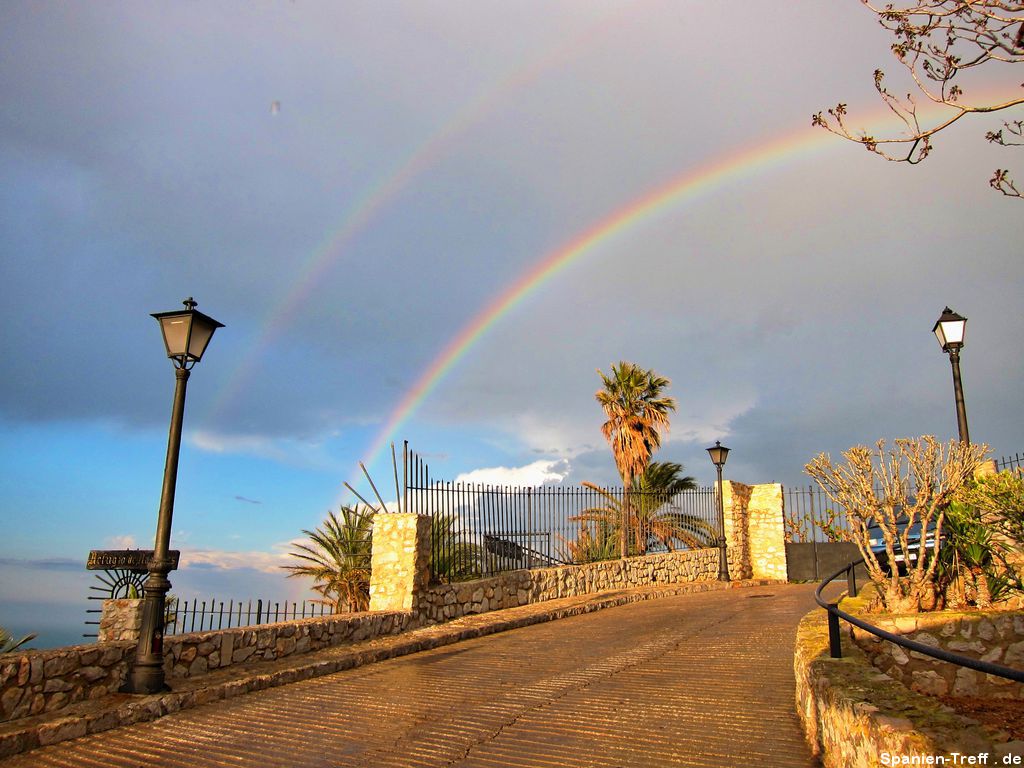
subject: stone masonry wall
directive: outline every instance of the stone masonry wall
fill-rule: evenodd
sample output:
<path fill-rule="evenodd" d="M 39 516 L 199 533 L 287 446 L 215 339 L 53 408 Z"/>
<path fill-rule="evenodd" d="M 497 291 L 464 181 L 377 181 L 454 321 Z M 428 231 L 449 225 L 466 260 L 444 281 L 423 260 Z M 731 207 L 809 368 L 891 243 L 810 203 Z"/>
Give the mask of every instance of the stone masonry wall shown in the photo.
<path fill-rule="evenodd" d="M 953 613 L 945 611 L 940 614 L 917 614 L 887 618 L 865 617 L 869 621 L 882 629 L 937 648 L 1018 669 L 1024 668 L 1024 613 L 999 611 Z M 1024 699 L 1024 684 L 988 675 L 896 646 L 855 627 L 853 638 L 875 667 L 914 690 L 924 694 Z"/>
<path fill-rule="evenodd" d="M 747 511 L 753 490 L 752 486 L 733 481 L 723 481 L 724 534 L 726 542 L 728 570 L 731 579 L 736 580 L 750 578 L 751 574 Z"/>
<path fill-rule="evenodd" d="M 832 659 L 829 654 L 825 611 L 816 608 L 803 619 L 798 627 L 794 655 L 794 670 L 796 682 L 796 706 L 808 743 L 825 768 L 875 768 L 882 764 L 882 755 L 917 759 L 919 764 L 968 764 L 953 757 L 988 754 L 988 765 L 1017 764 L 1011 756 L 1024 754 L 1022 742 L 1011 742 L 1006 734 L 990 734 L 975 722 L 952 711 L 936 699 L 919 694 L 893 682 L 869 663 L 858 647 L 845 638 L 842 659 Z"/>
<path fill-rule="evenodd" d="M 194 677 L 241 663 L 273 660 L 337 645 L 400 633 L 419 624 L 412 612 L 370 612 L 321 617 L 244 628 L 200 632 L 164 637 L 165 673 L 170 679 Z M 0 655 L 0 722 L 56 710 L 76 702 L 117 692 L 125 680 L 130 663 L 134 658 L 136 642 L 123 640 L 38 651 L 22 651 Z"/>
<path fill-rule="evenodd" d="M 99 627 L 97 642 L 102 643 L 120 641 L 129 641 L 136 642 L 140 635 L 142 619 L 142 599 L 109 599 L 104 601 Z"/>
<path fill-rule="evenodd" d="M 717 579 L 719 554 L 717 548 L 647 555 L 623 560 L 606 561 L 581 565 L 509 572 L 492 577 L 473 581 L 433 585 L 418 594 L 417 611 L 425 621 L 435 623 L 458 618 L 465 615 L 510 608 L 557 598 L 576 596 L 610 589 L 624 589 L 656 583 L 670 584 Z"/>
<path fill-rule="evenodd" d="M 6 721 L 57 710 L 77 701 L 97 698 L 117 691 L 125 680 L 130 660 L 134 658 L 135 642 L 78 645 L 42 651 L 18 651 L 0 655 L 0 721 Z"/>
<path fill-rule="evenodd" d="M 781 483 L 753 485 L 748 506 L 747 535 L 751 569 L 751 577 L 755 579 L 777 579 L 785 581 L 788 577 L 784 530 L 784 497 Z"/>
<path fill-rule="evenodd" d="M 380 611 L 408 611 L 414 608 L 414 595 L 424 589 L 429 581 L 431 516 L 427 515 L 382 513 L 374 516 L 370 589 L 370 609 Z"/>

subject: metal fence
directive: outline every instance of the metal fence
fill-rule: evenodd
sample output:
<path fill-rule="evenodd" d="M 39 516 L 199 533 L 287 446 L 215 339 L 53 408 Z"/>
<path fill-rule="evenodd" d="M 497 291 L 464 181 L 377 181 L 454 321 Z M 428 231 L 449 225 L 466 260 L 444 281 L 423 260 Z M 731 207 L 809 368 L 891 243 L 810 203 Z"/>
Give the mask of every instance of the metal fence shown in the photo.
<path fill-rule="evenodd" d="M 804 487 L 784 487 L 785 518 L 784 523 L 786 541 L 797 543 L 823 542 L 835 540 L 835 533 L 849 530 L 850 526 L 845 510 L 841 508 L 837 509 L 819 486 L 811 485 Z"/>
<path fill-rule="evenodd" d="M 631 555 L 714 545 L 719 535 L 715 489 L 701 488 L 672 495 L 633 491 L 626 506 L 623 489 L 580 486 L 516 487 L 434 480 L 425 462 L 406 448 L 404 462 L 403 511 L 432 515 L 432 575 L 439 581 L 460 581 L 512 570 L 617 558 L 621 554 L 620 520 L 627 519 L 627 549 Z"/>
<path fill-rule="evenodd" d="M 173 600 L 166 606 L 165 635 L 245 627 L 333 614 L 332 606 L 312 601 L 273 602 L 260 599 L 244 601 L 202 600 L 197 598 L 190 601 Z"/>
<path fill-rule="evenodd" d="M 1015 454 L 1011 457 L 1009 456 L 1005 456 L 996 461 L 997 471 L 1011 470 L 1020 470 L 1024 465 L 1024 455 L 1020 454 Z"/>
<path fill-rule="evenodd" d="M 311 601 L 273 602 L 260 599 L 244 601 L 203 600 L 197 599 L 180 601 L 172 596 L 165 607 L 165 621 L 164 634 L 169 635 L 253 626 L 304 618 L 319 617 L 334 614 L 330 605 Z M 87 609 L 87 614 L 96 616 L 96 620 L 86 619 L 85 625 L 99 627 L 102 609 Z M 98 638 L 97 632 L 82 633 L 84 638 Z"/>

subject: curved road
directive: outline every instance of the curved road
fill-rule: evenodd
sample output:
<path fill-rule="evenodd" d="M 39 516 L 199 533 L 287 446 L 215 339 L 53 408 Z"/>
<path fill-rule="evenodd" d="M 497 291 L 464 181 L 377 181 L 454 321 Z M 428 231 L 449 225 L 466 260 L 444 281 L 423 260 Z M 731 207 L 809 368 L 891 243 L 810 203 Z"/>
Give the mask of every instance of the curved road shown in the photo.
<path fill-rule="evenodd" d="M 3 768 L 57 766 L 93 767 L 316 766 L 538 766 L 774 766 L 815 766 L 795 715 L 792 652 L 796 623 L 813 606 L 813 585 L 780 585 L 685 595 L 642 602 L 506 632 L 207 705 L 151 722 L 98 734 L 0 761 Z"/>

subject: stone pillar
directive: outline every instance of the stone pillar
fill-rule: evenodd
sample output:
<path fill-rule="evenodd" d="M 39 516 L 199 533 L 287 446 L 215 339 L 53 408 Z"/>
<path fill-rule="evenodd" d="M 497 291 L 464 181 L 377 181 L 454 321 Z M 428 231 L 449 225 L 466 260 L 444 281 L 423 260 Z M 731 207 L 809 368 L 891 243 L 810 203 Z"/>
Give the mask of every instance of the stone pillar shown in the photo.
<path fill-rule="evenodd" d="M 751 578 L 750 555 L 748 536 L 748 507 L 753 487 L 734 481 L 723 480 L 724 523 L 728 566 L 730 578 L 736 580 Z"/>
<path fill-rule="evenodd" d="M 374 516 L 370 586 L 370 599 L 369 610 L 374 611 L 411 611 L 416 607 L 418 595 L 426 588 L 429 582 L 431 516 L 406 513 L 379 513 Z"/>
<path fill-rule="evenodd" d="M 788 577 L 784 530 L 784 497 L 781 483 L 753 485 L 748 507 L 748 541 L 752 579 L 777 579 L 785 581 Z"/>
<path fill-rule="evenodd" d="M 787 565 L 785 549 L 782 484 L 747 485 L 733 481 L 723 481 L 723 491 L 725 514 L 725 531 L 729 571 L 731 579 L 787 579 Z"/>
<path fill-rule="evenodd" d="M 103 602 L 97 641 L 99 642 L 128 641 L 137 642 L 140 634 L 142 615 L 142 599 L 108 599 Z"/>

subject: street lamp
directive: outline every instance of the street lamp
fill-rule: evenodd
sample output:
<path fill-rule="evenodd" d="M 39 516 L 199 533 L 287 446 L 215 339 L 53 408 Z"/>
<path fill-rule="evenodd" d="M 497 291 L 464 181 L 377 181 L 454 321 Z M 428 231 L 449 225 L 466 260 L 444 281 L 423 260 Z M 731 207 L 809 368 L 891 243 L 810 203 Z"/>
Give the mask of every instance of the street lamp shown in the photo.
<path fill-rule="evenodd" d="M 730 449 L 721 445 L 720 441 L 716 441 L 715 446 L 706 449 L 717 471 L 718 497 L 718 511 L 720 535 L 718 543 L 720 554 L 720 580 L 727 582 L 730 580 L 727 561 L 724 515 L 724 504 L 722 470 L 725 464 Z"/>
<path fill-rule="evenodd" d="M 959 438 L 961 443 L 970 444 L 960 370 L 959 360 L 960 350 L 964 345 L 966 318 L 954 312 L 947 306 L 933 327 L 933 332 L 938 340 L 943 351 L 949 355 L 952 368 L 956 411 L 958 424 Z"/>
<path fill-rule="evenodd" d="M 126 692 L 151 694 L 164 690 L 163 641 L 165 598 L 171 584 L 166 577 L 172 566 L 169 550 L 172 516 L 187 383 L 191 368 L 200 361 L 215 330 L 224 325 L 196 310 L 197 303 L 190 297 L 183 302 L 185 310 L 152 314 L 160 324 L 167 355 L 174 362 L 176 379 L 164 475 L 153 556 L 148 565 L 149 575 L 145 583 L 141 626 L 135 661 L 124 688 Z"/>

